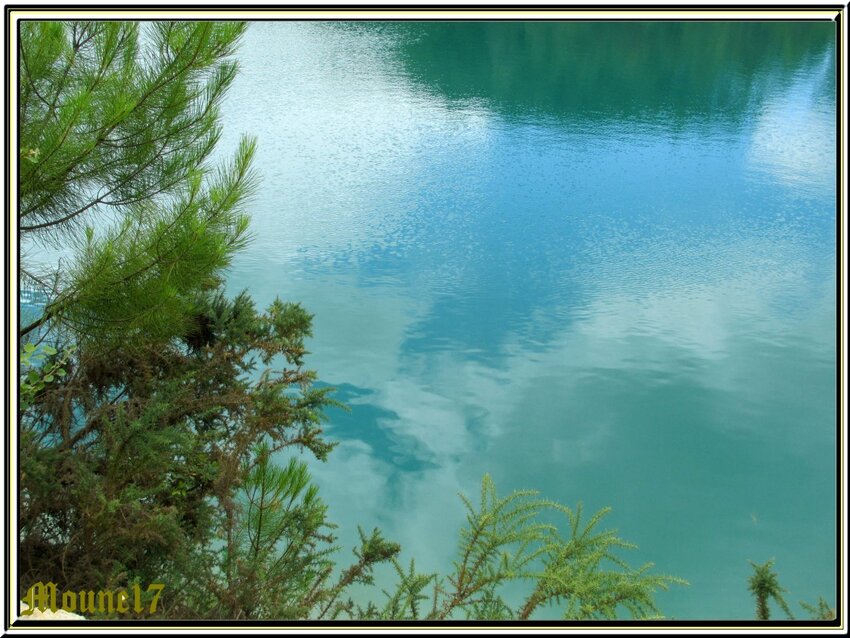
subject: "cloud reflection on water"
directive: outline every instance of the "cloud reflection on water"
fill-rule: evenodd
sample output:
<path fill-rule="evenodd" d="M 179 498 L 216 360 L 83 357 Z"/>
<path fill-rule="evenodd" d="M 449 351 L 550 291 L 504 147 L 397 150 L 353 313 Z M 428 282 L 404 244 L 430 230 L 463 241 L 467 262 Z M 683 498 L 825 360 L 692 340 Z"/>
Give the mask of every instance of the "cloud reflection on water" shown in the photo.
<path fill-rule="evenodd" d="M 261 304 L 278 295 L 301 301 L 316 316 L 309 365 L 350 397 L 352 416 L 332 418 L 331 435 L 342 441 L 328 464 L 314 463 L 314 473 L 347 545 L 354 543 L 356 524 L 380 526 L 426 569 L 444 569 L 454 552 L 462 511 L 456 492 L 476 495 L 482 473 L 491 472 L 499 489 L 538 488 L 550 499 L 615 507 L 618 524 L 666 569 L 697 582 L 679 603 L 678 617 L 739 607 L 721 593 L 737 582 L 741 548 L 759 545 L 739 529 L 758 501 L 759 526 L 743 531 L 774 534 L 776 553 L 789 551 L 796 531 L 780 522 L 783 507 L 807 508 L 812 534 L 834 529 L 822 450 L 834 449 L 834 192 L 829 108 L 822 108 L 825 72 L 804 41 L 800 56 L 768 70 L 758 66 L 798 38 L 772 40 L 759 55 L 728 60 L 710 37 L 702 42 L 718 56 L 704 76 L 690 75 L 691 89 L 666 94 L 625 75 L 633 101 L 600 112 L 608 88 L 586 98 L 563 83 L 557 97 L 543 81 L 532 95 L 509 91 L 512 82 L 535 82 L 519 75 L 484 80 L 477 95 L 463 82 L 466 71 L 435 63 L 433 79 L 402 40 L 420 27 L 281 23 L 251 26 L 243 51 L 242 70 L 225 113 L 225 145 L 243 130 L 261 136 L 257 162 L 263 173 L 263 193 L 253 210 L 254 245 L 236 260 L 229 284 L 235 290 L 247 285 Z M 680 537 L 694 540 L 700 556 L 675 548 Z M 613 39 L 601 53 L 603 62 L 620 59 Z M 751 44 L 740 28 L 729 36 L 745 52 Z M 828 549 L 807 562 L 829 565 Z M 781 471 L 766 462 L 781 458 Z"/>

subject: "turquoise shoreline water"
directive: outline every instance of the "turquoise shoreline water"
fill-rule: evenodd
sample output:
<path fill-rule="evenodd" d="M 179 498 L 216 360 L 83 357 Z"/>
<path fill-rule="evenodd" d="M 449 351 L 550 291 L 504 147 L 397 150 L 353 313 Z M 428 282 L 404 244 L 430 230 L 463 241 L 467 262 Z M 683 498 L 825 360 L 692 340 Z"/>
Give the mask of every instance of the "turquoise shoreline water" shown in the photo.
<path fill-rule="evenodd" d="M 447 571 L 464 513 L 456 492 L 476 496 L 483 473 L 491 473 L 500 492 L 529 488 L 571 506 L 581 500 L 588 511 L 611 505 L 608 523 L 640 548 L 625 557 L 691 581 L 657 597 L 664 614 L 682 619 L 752 619 L 754 606 L 746 589 L 749 564 L 773 558 L 792 609 L 821 595 L 836 603 L 836 134 L 834 25 L 830 23 L 275 23 L 252 23 L 238 53 L 241 72 L 223 105 L 222 157 L 232 151 L 241 133 L 257 136 L 261 188 L 250 205 L 254 242 L 235 259 L 227 284 L 232 292 L 247 288 L 261 305 L 277 296 L 302 302 L 316 317 L 308 362 L 353 410 L 329 412 L 328 434 L 340 443 L 327 464 L 310 463 L 345 548 L 355 544 L 356 526 L 380 526 L 421 569 Z"/>

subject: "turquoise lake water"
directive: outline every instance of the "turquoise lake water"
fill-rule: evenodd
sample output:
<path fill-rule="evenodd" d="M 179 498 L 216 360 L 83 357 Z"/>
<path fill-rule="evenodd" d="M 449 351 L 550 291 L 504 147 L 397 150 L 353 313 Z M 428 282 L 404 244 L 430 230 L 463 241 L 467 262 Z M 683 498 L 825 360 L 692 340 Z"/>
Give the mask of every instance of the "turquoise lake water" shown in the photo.
<path fill-rule="evenodd" d="M 258 137 L 257 169 L 263 182 L 250 207 L 254 242 L 234 262 L 227 285 L 234 292 L 247 287 L 260 305 L 280 297 L 300 301 L 316 316 L 308 363 L 352 410 L 329 410 L 328 436 L 340 442 L 327 464 L 310 463 L 348 557 L 358 526 L 382 528 L 422 570 L 448 570 L 465 516 L 457 491 L 475 496 L 485 471 L 502 494 L 527 487 L 563 504 L 614 508 L 606 522 L 640 549 L 623 555 L 634 565 L 647 561 L 692 583 L 657 596 L 663 613 L 679 619 L 750 619 L 755 609 L 747 588 L 748 562 L 773 559 L 791 609 L 804 618 L 799 600 L 836 602 L 836 107 L 834 25 L 830 23 L 379 23 L 276 22 L 251 24 L 238 54 L 242 70 L 223 105 L 223 156 L 233 150 L 242 132 Z"/>

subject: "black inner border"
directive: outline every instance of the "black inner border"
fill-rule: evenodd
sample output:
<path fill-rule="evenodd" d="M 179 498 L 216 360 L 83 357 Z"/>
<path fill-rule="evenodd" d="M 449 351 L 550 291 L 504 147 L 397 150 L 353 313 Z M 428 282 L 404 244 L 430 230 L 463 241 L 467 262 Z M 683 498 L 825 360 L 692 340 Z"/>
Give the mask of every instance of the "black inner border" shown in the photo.
<path fill-rule="evenodd" d="M 333 12 L 392 11 L 409 12 L 426 10 L 450 15 L 455 10 L 489 12 L 525 11 L 570 12 L 585 10 L 599 11 L 602 15 L 595 18 L 510 17 L 500 18 L 403 17 L 393 18 L 370 17 L 322 18 L 261 18 L 253 22 L 301 21 L 306 22 L 344 21 L 402 22 L 499 22 L 600 22 L 835 22 L 836 52 L 836 167 L 836 234 L 837 370 L 836 393 L 838 399 L 836 460 L 838 505 L 844 502 L 842 478 L 841 453 L 845 440 L 841 424 L 842 411 L 841 392 L 844 385 L 842 366 L 845 345 L 842 341 L 841 327 L 844 323 L 841 295 L 844 288 L 841 269 L 843 257 L 841 208 L 847 194 L 841 191 L 841 180 L 846 168 L 842 164 L 843 125 L 842 114 L 843 64 L 846 53 L 841 37 L 841 23 L 846 4 L 752 5 L 588 5 L 392 5 L 214 5 L 207 7 L 196 5 L 151 5 L 129 4 L 118 8 L 101 5 L 5 5 L 5 111 L 6 157 L 10 157 L 11 150 L 9 89 L 11 52 L 8 45 L 13 12 L 24 10 L 30 13 L 62 11 L 70 16 L 79 11 L 129 12 L 135 10 L 157 12 L 177 10 L 191 12 L 213 11 L 239 13 L 240 17 L 198 18 L 191 21 L 251 20 L 245 15 L 252 12 L 289 11 Z M 84 623 L 18 619 L 12 625 L 8 592 L 4 602 L 4 628 L 83 628 L 144 627 L 157 628 L 174 627 L 283 628 L 287 627 L 322 628 L 501 628 L 627 628 L 723 627 L 760 628 L 841 628 L 843 583 L 840 578 L 843 564 L 841 517 L 837 516 L 837 576 L 836 619 L 832 621 L 668 620 L 636 621 L 617 620 L 588 622 L 572 621 L 382 621 L 234 621 L 92 620 Z M 605 10 L 640 12 L 656 11 L 689 13 L 701 11 L 746 12 L 838 11 L 834 18 L 790 18 L 772 17 L 722 18 L 690 17 L 604 18 Z M 4 403 L 8 420 L 4 438 L 7 463 L 10 459 L 10 428 L 14 421 L 10 412 L 11 372 L 10 333 L 7 329 L 4 339 L 8 355 L 5 362 L 6 381 Z M 4 203 L 6 228 L 10 228 L 11 206 L 8 197 L 11 175 L 7 165 L 4 178 L 7 197 Z M 4 282 L 5 297 L 4 312 L 7 328 L 10 320 L 10 268 Z M 11 494 L 8 482 L 5 497 L 4 522 L 9 531 L 9 504 Z M 11 237 L 7 235 L 4 247 L 6 264 L 11 267 Z M 10 563 L 10 546 L 8 542 L 4 549 L 6 564 Z M 20 322 L 20 298 L 17 299 L 17 317 Z M 20 234 L 15 242 L 20 257 Z M 165 18 L 149 18 L 148 21 L 165 21 Z M 60 21 L 64 18 L 52 18 L 48 21 Z"/>

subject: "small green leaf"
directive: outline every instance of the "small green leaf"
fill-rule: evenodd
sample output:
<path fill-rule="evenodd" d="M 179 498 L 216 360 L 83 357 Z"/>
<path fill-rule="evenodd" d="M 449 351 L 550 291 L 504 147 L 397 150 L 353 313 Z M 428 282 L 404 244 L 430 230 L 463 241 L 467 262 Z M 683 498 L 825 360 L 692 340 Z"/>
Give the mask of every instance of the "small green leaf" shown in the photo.
<path fill-rule="evenodd" d="M 54 376 L 51 374 L 49 374 L 44 377 L 44 382 L 49 383 L 53 381 L 54 380 Z"/>
<path fill-rule="evenodd" d="M 43 352 L 48 355 L 53 355 L 57 354 L 57 350 L 53 347 L 48 345 L 44 345 L 42 348 Z"/>
<path fill-rule="evenodd" d="M 57 377 L 64 378 L 67 374 L 66 370 L 62 368 L 58 368 L 54 373 Z"/>
<path fill-rule="evenodd" d="M 32 343 L 26 343 L 24 347 L 25 352 L 30 353 L 34 352 L 36 348 L 36 346 Z"/>

